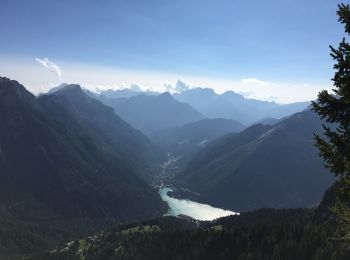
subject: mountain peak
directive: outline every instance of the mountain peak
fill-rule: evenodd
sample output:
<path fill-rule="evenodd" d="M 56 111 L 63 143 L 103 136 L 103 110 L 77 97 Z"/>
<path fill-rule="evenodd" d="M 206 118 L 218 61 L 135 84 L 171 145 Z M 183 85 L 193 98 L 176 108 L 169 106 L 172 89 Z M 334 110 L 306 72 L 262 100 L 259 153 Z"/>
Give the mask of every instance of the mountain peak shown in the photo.
<path fill-rule="evenodd" d="M 46 93 L 48 94 L 52 94 L 62 89 L 68 85 L 67 83 L 63 83 L 58 86 L 52 88 Z"/>
<path fill-rule="evenodd" d="M 174 98 L 172 96 L 169 92 L 166 92 L 159 94 L 159 97 Z"/>
<path fill-rule="evenodd" d="M 20 98 L 20 99 L 24 101 L 29 102 L 35 99 L 34 95 L 27 91 L 23 85 L 22 85 L 18 82 L 5 77 L 0 77 L 0 98 L 3 97 L 7 98 L 12 97 Z"/>
<path fill-rule="evenodd" d="M 194 88 L 187 91 L 188 92 L 196 93 L 200 93 L 210 95 L 216 95 L 215 91 L 213 89 L 209 88 L 205 88 L 197 87 L 199 88 Z"/>
<path fill-rule="evenodd" d="M 52 94 L 57 95 L 85 95 L 83 90 L 82 89 L 80 85 L 76 84 L 65 84 L 63 87 L 53 92 Z"/>
<path fill-rule="evenodd" d="M 60 91 L 75 90 L 82 90 L 81 86 L 77 84 L 64 84 L 62 88 L 61 87 Z"/>
<path fill-rule="evenodd" d="M 165 92 L 158 95 L 158 97 L 159 100 L 170 102 L 176 102 L 176 101 L 172 95 L 168 92 Z"/>
<path fill-rule="evenodd" d="M 186 102 L 188 98 L 193 98 L 197 100 L 208 99 L 210 99 L 216 97 L 217 95 L 213 89 L 209 88 L 205 88 L 197 87 L 198 88 L 193 88 L 174 95 L 174 96 L 178 98 L 182 101 Z"/>
<path fill-rule="evenodd" d="M 228 91 L 226 91 L 221 95 L 224 96 L 239 97 L 245 98 L 243 96 L 231 90 Z"/>

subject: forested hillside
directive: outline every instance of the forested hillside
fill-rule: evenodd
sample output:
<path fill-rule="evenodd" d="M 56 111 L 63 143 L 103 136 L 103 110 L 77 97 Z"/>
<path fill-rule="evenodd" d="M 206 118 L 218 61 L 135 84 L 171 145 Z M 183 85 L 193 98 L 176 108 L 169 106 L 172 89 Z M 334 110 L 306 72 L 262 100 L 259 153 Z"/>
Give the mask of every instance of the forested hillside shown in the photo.
<path fill-rule="evenodd" d="M 317 204 L 320 200 L 325 190 L 331 185 L 334 180 L 325 167 L 313 144 L 313 134 L 322 132 L 321 122 L 315 113 L 311 111 L 304 111 L 296 114 L 272 126 L 257 124 L 237 134 L 230 134 L 211 142 L 190 161 L 184 171 L 174 179 L 177 184 L 200 194 L 197 199 L 209 204 L 239 212 L 267 207 L 280 208 L 288 208 L 310 206 Z"/>
<path fill-rule="evenodd" d="M 198 222 L 193 220 L 174 218 L 163 218 L 132 225 L 119 226 L 111 230 L 100 232 L 81 240 L 72 242 L 63 249 L 33 257 L 50 260 L 55 259 L 87 259 L 91 260 L 104 259 L 232 259 L 293 260 L 298 259 L 313 260 L 344 260 L 350 258 L 350 251 L 347 243 L 331 239 L 337 237 L 335 219 L 329 208 L 335 201 L 334 190 L 330 190 L 319 207 L 311 209 L 291 209 L 285 210 L 265 209 L 247 213 L 237 216 L 223 218 L 210 222 Z"/>
<path fill-rule="evenodd" d="M 149 176 L 152 172 L 142 165 L 149 165 L 148 158 L 152 158 L 152 146 L 145 136 L 132 128 L 114 114 L 111 108 L 106 107 L 96 100 L 89 98 L 76 86 L 69 90 L 69 97 L 75 100 L 74 105 L 62 95 L 46 96 L 37 99 L 17 82 L 6 78 L 0 78 L 0 203 L 3 227 L 1 232 L 0 248 L 4 248 L 13 253 L 19 254 L 39 248 L 43 249 L 46 245 L 58 240 L 65 234 L 79 234 L 82 230 L 86 232 L 95 228 L 104 226 L 112 222 L 141 219 L 158 216 L 165 212 L 166 208 L 156 191 L 152 189 L 142 177 Z M 126 141 L 133 144 L 134 152 L 121 145 Z M 107 125 L 104 129 L 98 128 Z"/>

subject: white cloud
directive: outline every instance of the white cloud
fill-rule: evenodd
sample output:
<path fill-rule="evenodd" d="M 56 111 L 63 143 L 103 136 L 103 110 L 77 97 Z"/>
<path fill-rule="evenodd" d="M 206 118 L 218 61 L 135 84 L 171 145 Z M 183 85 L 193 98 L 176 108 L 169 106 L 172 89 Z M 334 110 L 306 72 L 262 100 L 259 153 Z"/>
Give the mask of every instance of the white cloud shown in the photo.
<path fill-rule="evenodd" d="M 238 91 L 238 95 L 239 94 L 247 98 L 254 96 L 254 95 L 253 91 L 249 90 L 247 91 Z"/>
<path fill-rule="evenodd" d="M 240 80 L 242 81 L 242 83 L 246 84 L 255 85 L 266 86 L 272 84 L 270 83 L 259 79 L 253 78 L 248 78 Z"/>
<path fill-rule="evenodd" d="M 172 92 L 174 92 L 174 85 L 173 87 L 172 83 L 165 82 L 163 83 L 165 91 Z"/>
<path fill-rule="evenodd" d="M 178 80 L 176 84 L 175 90 L 178 92 L 182 92 L 187 90 L 190 89 L 190 86 L 184 82 L 180 80 Z"/>
<path fill-rule="evenodd" d="M 55 73 L 59 78 L 62 83 L 62 74 L 61 70 L 59 66 L 52 62 L 46 57 L 44 59 L 36 58 L 34 59 L 43 66 L 49 71 Z"/>
<path fill-rule="evenodd" d="M 144 90 L 149 89 L 155 91 L 164 91 L 167 84 L 173 85 L 175 89 L 180 89 L 181 83 L 177 84 L 178 79 L 186 83 L 184 85 L 190 87 L 196 86 L 211 87 L 218 93 L 222 93 L 231 90 L 237 93 L 244 93 L 246 97 L 264 100 L 274 100 L 278 97 L 278 103 L 288 103 L 315 99 L 320 89 L 332 89 L 332 82 L 306 82 L 272 81 L 267 85 L 263 86 L 251 83 L 252 84 L 243 83 L 242 79 L 210 77 L 206 76 L 182 74 L 145 70 L 134 70 L 79 63 L 60 61 L 60 65 L 65 68 L 64 75 L 64 81 L 67 83 L 75 83 L 91 90 L 104 89 L 114 89 L 127 88 L 136 83 Z M 48 91 L 53 85 L 57 86 L 57 75 L 52 73 L 42 73 L 42 68 L 34 64 L 32 59 L 0 56 L 0 68 L 1 76 L 5 76 L 16 80 L 20 82 L 35 94 Z"/>
<path fill-rule="evenodd" d="M 269 96 L 268 96 L 264 99 L 267 101 L 273 102 L 277 102 L 279 99 L 279 97 L 271 95 Z"/>
<path fill-rule="evenodd" d="M 111 83 L 102 83 L 102 81 L 101 80 L 101 84 L 92 84 L 88 82 L 84 83 L 78 83 L 80 84 L 91 91 L 98 93 L 99 93 L 110 90 L 121 90 L 128 89 L 137 92 L 146 91 L 149 89 L 144 88 L 142 85 L 134 83 L 129 84 L 125 83 L 115 83 L 117 82 Z M 67 74 L 66 78 L 69 78 Z"/>
<path fill-rule="evenodd" d="M 142 88 L 137 84 L 132 84 L 127 88 L 129 89 L 136 92 L 142 91 Z"/>
<path fill-rule="evenodd" d="M 191 88 L 190 85 L 181 80 L 178 79 L 175 85 L 171 84 L 172 83 L 165 82 L 164 85 L 165 90 L 170 92 L 172 93 L 177 92 L 175 93 L 180 93 L 185 91 Z"/>

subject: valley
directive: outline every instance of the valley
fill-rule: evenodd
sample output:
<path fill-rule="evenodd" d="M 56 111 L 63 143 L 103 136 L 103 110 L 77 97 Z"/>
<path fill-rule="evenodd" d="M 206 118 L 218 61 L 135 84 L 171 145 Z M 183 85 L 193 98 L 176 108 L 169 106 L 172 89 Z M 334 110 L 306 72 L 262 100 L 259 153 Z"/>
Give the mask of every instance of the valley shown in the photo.
<path fill-rule="evenodd" d="M 238 214 L 238 213 L 222 209 L 212 207 L 209 205 L 196 202 L 189 199 L 191 198 L 195 200 L 198 199 L 199 195 L 198 193 L 191 192 L 190 190 L 183 188 L 176 187 L 173 182 L 174 178 L 178 172 L 178 168 L 177 163 L 179 158 L 175 158 L 169 154 L 168 156 L 168 160 L 162 164 L 162 169 L 161 174 L 157 175 L 154 184 L 154 188 L 157 189 L 160 196 L 163 201 L 167 203 L 168 207 L 168 212 L 163 216 L 176 216 L 184 218 L 192 218 L 196 220 L 209 221 L 221 217 Z"/>
<path fill-rule="evenodd" d="M 350 3 L 337 4 L 330 0 L 269 0 L 231 1 L 195 0 L 185 1 L 133 0 L 91 1 L 1 0 L 0 33 L 0 260 L 350 260 Z"/>
<path fill-rule="evenodd" d="M 323 165 L 312 144 L 313 133 L 320 133 L 322 123 L 311 110 L 302 111 L 270 123 L 261 123 L 246 126 L 232 119 L 195 117 L 186 121 L 171 121 L 172 115 L 184 113 L 184 107 L 190 114 L 199 115 L 190 105 L 179 103 L 169 94 L 152 95 L 151 101 L 144 93 L 140 98 L 142 110 L 152 104 L 152 112 L 144 111 L 142 125 L 124 121 L 114 109 L 84 90 L 79 85 L 65 84 L 37 97 L 33 95 L 17 82 L 6 78 L 0 78 L 0 115 L 3 120 L 0 126 L 0 142 L 2 158 L 0 162 L 0 187 L 2 211 L 0 215 L 7 216 L 3 226 L 13 222 L 15 235 L 24 229 L 22 244 L 11 240 L 14 249 L 5 250 L 11 257 L 13 251 L 20 255 L 44 250 L 70 239 L 75 239 L 107 227 L 155 218 L 170 216 L 177 217 L 182 221 L 213 222 L 224 217 L 232 217 L 265 208 L 310 208 L 321 201 L 323 194 L 335 181 Z M 160 110 L 162 116 L 157 118 L 168 117 L 169 127 L 143 128 L 147 125 L 157 126 L 150 115 Z M 122 101 L 136 114 L 140 106 L 138 95 L 129 97 L 133 101 Z M 0 248 L 5 246 L 6 235 L 0 231 Z M 161 109 L 170 101 L 171 110 Z M 25 247 L 27 239 L 31 241 L 29 249 Z M 53 230 L 57 230 L 62 235 L 56 236 Z"/>

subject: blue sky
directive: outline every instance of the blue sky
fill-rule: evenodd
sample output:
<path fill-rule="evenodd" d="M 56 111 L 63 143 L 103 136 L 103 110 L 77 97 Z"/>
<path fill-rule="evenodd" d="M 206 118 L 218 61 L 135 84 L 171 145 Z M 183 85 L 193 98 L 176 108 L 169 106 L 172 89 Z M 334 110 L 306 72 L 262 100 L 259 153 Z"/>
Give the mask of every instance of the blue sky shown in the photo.
<path fill-rule="evenodd" d="M 336 12 L 338 0 L 253 0 L 249 1 L 225 0 L 176 0 L 172 1 L 138 0 L 106 0 L 102 1 L 82 0 L 69 1 L 39 0 L 26 1 L 12 0 L 0 0 L 0 60 L 0 73 L 11 74 L 6 76 L 16 76 L 35 91 L 57 83 L 54 78 L 49 79 L 47 75 L 29 75 L 28 71 L 42 69 L 35 58 L 43 59 L 46 57 L 61 69 L 63 81 L 69 80 L 88 85 L 115 86 L 136 83 L 148 88 L 158 87 L 166 81 L 175 82 L 176 78 L 187 79 L 190 85 L 201 85 L 211 87 L 220 91 L 231 89 L 243 92 L 255 92 L 254 97 L 265 99 L 276 96 L 277 101 L 284 102 L 305 100 L 314 95 L 316 90 L 331 86 L 330 79 L 332 75 L 332 61 L 329 55 L 329 44 L 336 45 L 343 36 L 343 28 L 337 21 Z M 84 67 L 86 73 L 96 71 L 96 78 L 91 77 L 90 81 L 84 80 L 78 76 L 74 77 L 73 73 L 84 75 Z M 290 100 L 282 95 L 283 91 L 288 92 L 295 92 Z M 245 79 L 254 79 L 259 81 L 250 81 L 250 86 L 241 82 Z M 304 96 L 300 91 L 308 87 L 311 92 Z M 118 77 L 106 74 L 114 70 L 118 71 Z M 270 89 L 260 82 L 274 85 Z M 109 78 L 98 83 L 98 77 Z M 33 66 L 24 73 L 25 66 Z M 148 80 L 142 80 L 141 75 L 146 75 Z M 263 86 L 268 93 L 264 96 Z M 135 77 L 139 82 L 132 82 Z"/>

